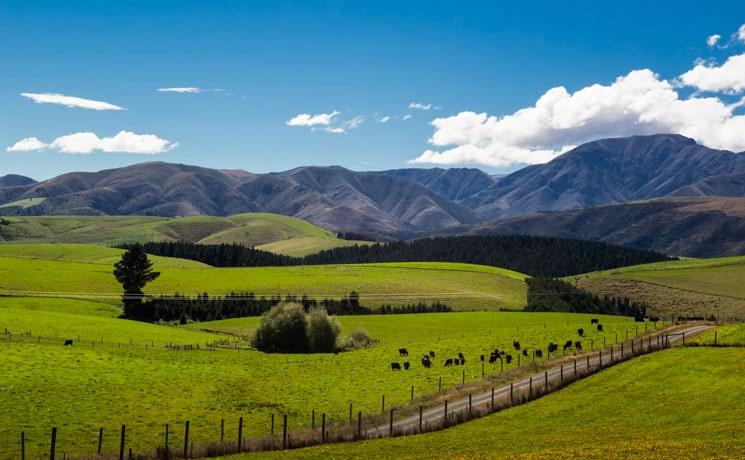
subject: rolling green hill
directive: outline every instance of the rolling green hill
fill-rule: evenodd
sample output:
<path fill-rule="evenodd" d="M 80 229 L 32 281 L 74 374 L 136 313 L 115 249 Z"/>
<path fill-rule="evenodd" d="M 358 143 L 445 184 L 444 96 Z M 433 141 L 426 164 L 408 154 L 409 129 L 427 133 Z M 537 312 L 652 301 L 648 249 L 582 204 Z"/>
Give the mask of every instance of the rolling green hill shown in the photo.
<path fill-rule="evenodd" d="M 204 292 L 214 295 L 243 291 L 267 296 L 292 294 L 323 298 L 339 298 L 354 290 L 360 293 L 363 306 L 376 307 L 384 304 L 399 305 L 411 303 L 440 301 L 456 309 L 479 310 L 521 309 L 526 303 L 525 275 L 505 269 L 471 264 L 422 262 L 275 267 L 215 268 L 189 260 L 152 256 L 155 267 L 162 275 L 144 289 L 147 294 L 200 294 Z M 90 245 L 58 244 L 0 244 L 0 295 L 54 295 L 92 299 L 115 300 L 119 298 L 121 288 L 112 275 L 112 265 L 120 256 L 122 250 Z"/>
<path fill-rule="evenodd" d="M 722 318 L 733 317 L 745 318 L 745 257 L 729 257 L 710 259 L 692 259 L 646 264 L 598 272 L 567 278 L 583 288 L 600 294 L 617 295 L 647 302 L 656 314 L 675 315 L 695 314 L 708 316 L 712 314 Z"/>
<path fill-rule="evenodd" d="M 0 242 L 27 243 L 85 243 L 111 246 L 126 243 L 153 241 L 183 241 L 208 244 L 237 243 L 287 255 L 300 256 L 326 249 L 342 246 L 367 243 L 338 239 L 334 233 L 297 218 L 268 213 L 250 213 L 224 217 L 203 216 L 176 218 L 131 216 L 121 217 L 97 216 L 6 217 L 10 224 L 0 226 Z"/>
<path fill-rule="evenodd" d="M 328 445 L 291 451 L 228 457 L 232 459 L 247 458 L 322 458 L 327 459 L 360 458 L 398 459 L 431 458 L 516 458 L 539 459 L 604 458 L 741 458 L 745 455 L 745 429 L 740 416 L 745 410 L 745 385 L 742 378 L 744 349 L 705 349 L 683 348 L 646 355 L 616 366 L 533 402 L 435 433 L 389 439 Z"/>

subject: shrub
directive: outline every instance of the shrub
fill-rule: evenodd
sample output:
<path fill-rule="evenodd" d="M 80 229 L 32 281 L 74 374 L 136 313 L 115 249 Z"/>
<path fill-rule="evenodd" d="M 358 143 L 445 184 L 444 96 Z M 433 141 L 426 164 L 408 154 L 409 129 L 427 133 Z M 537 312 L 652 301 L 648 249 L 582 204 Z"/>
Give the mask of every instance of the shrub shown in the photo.
<path fill-rule="evenodd" d="M 371 338 L 366 331 L 361 329 L 357 329 L 347 336 L 339 340 L 338 348 L 344 350 L 349 350 L 354 349 L 365 348 L 371 346 L 375 343 L 375 340 Z"/>
<path fill-rule="evenodd" d="M 308 316 L 307 335 L 311 351 L 318 353 L 336 351 L 336 346 L 337 338 L 340 332 L 341 328 L 335 317 L 329 317 L 326 310 L 322 308 L 312 308 L 309 312 Z"/>
<path fill-rule="evenodd" d="M 303 306 L 295 303 L 283 303 L 275 306 L 263 316 L 253 338 L 252 345 L 259 350 L 267 352 L 294 353 L 304 353 L 309 351 L 310 347 L 307 332 L 308 324 Z"/>

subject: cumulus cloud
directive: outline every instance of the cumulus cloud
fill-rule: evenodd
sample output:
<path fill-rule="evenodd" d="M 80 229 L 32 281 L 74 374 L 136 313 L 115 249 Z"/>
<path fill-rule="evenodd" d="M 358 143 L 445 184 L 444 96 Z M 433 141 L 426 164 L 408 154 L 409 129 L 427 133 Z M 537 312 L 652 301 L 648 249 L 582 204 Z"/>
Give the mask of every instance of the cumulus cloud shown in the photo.
<path fill-rule="evenodd" d="M 365 117 L 361 116 L 355 116 L 353 118 L 343 122 L 336 126 L 327 126 L 319 128 L 310 128 L 313 129 L 319 129 L 325 132 L 335 134 L 346 134 L 350 130 L 355 129 L 361 126 L 365 122 Z"/>
<path fill-rule="evenodd" d="M 338 111 L 331 111 L 333 112 L 313 115 L 305 113 L 299 114 L 287 121 L 286 124 L 290 126 L 305 126 L 309 127 L 318 126 L 328 126 L 336 116 L 341 113 Z"/>
<path fill-rule="evenodd" d="M 710 47 L 714 47 L 720 40 L 722 35 L 716 34 L 709 36 L 706 41 L 707 45 Z"/>
<path fill-rule="evenodd" d="M 29 93 L 25 92 L 20 94 L 22 96 L 30 99 L 36 103 L 41 104 L 45 103 L 63 105 L 69 107 L 74 107 L 95 110 L 126 110 L 125 108 L 106 102 L 53 93 Z"/>
<path fill-rule="evenodd" d="M 402 117 L 402 121 L 406 121 L 412 118 L 412 115 L 410 114 L 406 114 Z"/>
<path fill-rule="evenodd" d="M 735 34 L 735 38 L 739 41 L 745 43 L 745 24 L 744 24 L 740 26 L 738 30 Z"/>
<path fill-rule="evenodd" d="M 674 85 L 647 69 L 635 70 L 607 85 L 595 84 L 571 93 L 563 87 L 552 88 L 540 97 L 534 105 L 502 117 L 474 112 L 462 112 L 452 116 L 434 119 L 431 123 L 435 130 L 429 142 L 434 146 L 409 163 L 462 164 L 470 163 L 502 167 L 518 164 L 535 164 L 547 162 L 576 145 L 597 138 L 659 133 L 678 133 L 695 139 L 711 147 L 738 151 L 745 150 L 745 115 L 733 115 L 736 104 L 728 105 L 719 98 L 694 95 L 682 100 Z"/>
<path fill-rule="evenodd" d="M 11 146 L 6 148 L 6 151 L 11 152 L 23 152 L 41 150 L 47 147 L 47 145 L 35 137 L 29 137 L 20 140 Z"/>
<path fill-rule="evenodd" d="M 409 104 L 408 108 L 412 109 L 428 111 L 429 110 L 438 109 L 433 104 L 429 104 L 417 102 L 413 102 Z"/>
<path fill-rule="evenodd" d="M 739 55 L 731 56 L 721 65 L 709 64 L 700 61 L 694 68 L 681 75 L 679 79 L 682 84 L 694 87 L 699 90 L 706 91 L 733 93 L 741 92 L 745 87 L 745 53 Z"/>
<path fill-rule="evenodd" d="M 158 88 L 157 91 L 160 92 L 180 93 L 187 94 L 200 93 L 204 91 L 204 90 L 198 87 L 168 87 L 164 88 Z"/>
<path fill-rule="evenodd" d="M 29 151 L 47 149 L 55 149 L 63 153 L 76 154 L 90 154 L 97 150 L 107 153 L 154 154 L 165 153 L 179 145 L 152 134 L 138 134 L 127 131 L 121 131 L 113 137 L 99 137 L 93 132 L 79 132 L 59 137 L 47 144 L 34 137 L 26 138 L 17 142 L 12 146 L 5 149 L 10 152 Z"/>
<path fill-rule="evenodd" d="M 376 119 L 376 122 L 379 123 L 383 124 L 388 122 L 392 118 L 389 116 L 381 116 Z"/>

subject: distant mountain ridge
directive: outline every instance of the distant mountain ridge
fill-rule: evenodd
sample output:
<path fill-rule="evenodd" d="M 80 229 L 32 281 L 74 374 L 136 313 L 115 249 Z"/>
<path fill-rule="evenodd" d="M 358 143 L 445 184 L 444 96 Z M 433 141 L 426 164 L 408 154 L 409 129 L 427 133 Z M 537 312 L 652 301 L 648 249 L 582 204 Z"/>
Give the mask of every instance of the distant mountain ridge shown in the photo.
<path fill-rule="evenodd" d="M 4 176 L 0 176 L 0 188 L 18 187 L 32 184 L 36 182 L 34 179 L 24 176 L 13 174 L 9 174 Z"/>
<path fill-rule="evenodd" d="M 580 146 L 545 164 L 529 166 L 506 176 L 491 176 L 475 168 L 402 169 L 372 172 L 356 172 L 337 166 L 308 166 L 277 173 L 257 174 L 241 170 L 223 170 L 158 162 L 147 163 L 90 173 L 68 173 L 45 181 L 0 187 L 0 205 L 30 198 L 46 198 L 31 206 L 5 206 L 1 211 L 6 214 L 49 215 L 148 215 L 169 216 L 208 215 L 223 216 L 246 212 L 264 211 L 299 217 L 334 231 L 348 231 L 380 238 L 403 238 L 446 231 L 499 219 L 506 219 L 541 212 L 570 210 L 672 196 L 745 196 L 745 154 L 709 149 L 683 136 L 661 134 L 594 141 Z"/>

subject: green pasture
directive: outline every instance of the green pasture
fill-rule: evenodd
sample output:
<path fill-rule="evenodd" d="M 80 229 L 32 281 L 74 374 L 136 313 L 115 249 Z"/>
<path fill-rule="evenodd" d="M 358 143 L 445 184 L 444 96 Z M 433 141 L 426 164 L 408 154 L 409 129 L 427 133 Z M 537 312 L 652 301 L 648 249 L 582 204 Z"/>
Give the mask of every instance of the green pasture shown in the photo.
<path fill-rule="evenodd" d="M 238 243 L 288 255 L 300 256 L 330 248 L 355 244 L 370 244 L 366 242 L 339 240 L 334 233 L 297 218 L 268 213 L 249 213 L 225 217 L 209 216 L 196 216 L 175 218 L 132 216 L 53 216 L 31 217 L 6 217 L 10 224 L 0 227 L 0 242 L 27 243 L 78 243 L 111 246 L 127 243 L 154 241 L 183 241 L 207 244 Z"/>
<path fill-rule="evenodd" d="M 182 344 L 235 339 L 223 334 L 203 332 L 199 329 L 247 334 L 256 326 L 257 318 L 194 324 L 187 328 L 175 328 L 82 314 L 55 313 L 52 306 L 58 299 L 33 299 L 35 305 L 0 306 L 0 334 L 7 328 L 13 336 L 0 339 L 0 352 L 13 372 L 0 373 L 0 419 L 6 421 L 0 432 L 0 457 L 10 456 L 21 429 L 26 432 L 35 452 L 43 452 L 49 428 L 59 426 L 60 452 L 77 452 L 88 449 L 96 439 L 98 427 L 106 427 L 106 449 L 115 450 L 119 425 L 127 424 L 132 448 L 151 447 L 161 438 L 164 423 L 182 431 L 184 420 L 190 420 L 194 442 L 217 439 L 221 419 L 226 419 L 228 431 L 234 435 L 238 416 L 245 417 L 247 436 L 268 434 L 270 414 L 288 414 L 292 430 L 308 427 L 312 410 L 329 414 L 329 420 L 346 420 L 350 401 L 355 409 L 371 415 L 380 412 L 381 396 L 385 395 L 386 407 L 407 403 L 413 385 L 416 398 L 436 392 L 440 376 L 445 388 L 482 377 L 479 355 L 497 347 L 509 347 L 515 338 L 525 346 L 545 348 L 548 342 L 577 339 L 576 328 L 590 329 L 590 315 L 508 312 L 483 312 L 339 317 L 345 335 L 361 327 L 379 342 L 373 347 L 334 355 L 304 355 L 266 354 L 248 349 L 225 348 L 214 351 L 172 351 L 161 346 L 167 342 Z M 605 328 L 604 334 L 590 332 L 584 342 L 587 348 L 591 337 L 596 345 L 636 331 L 637 325 L 626 317 L 599 317 Z M 400 347 L 409 349 L 412 370 L 396 372 L 390 370 L 390 362 L 406 360 L 397 354 Z M 465 366 L 443 368 L 442 361 L 460 351 L 468 358 Z M 35 341 L 37 335 L 75 339 L 75 346 L 65 348 L 61 342 Z M 437 354 L 433 368 L 426 369 L 418 362 L 421 355 L 431 350 Z M 486 364 L 486 374 L 498 373 L 500 368 Z M 130 339 L 137 347 L 127 347 Z M 43 309 L 37 304 L 49 302 Z"/>
<path fill-rule="evenodd" d="M 375 458 L 386 459 L 443 458 L 501 458 L 550 459 L 595 458 L 743 458 L 745 454 L 745 424 L 741 421 L 745 408 L 745 349 L 681 348 L 643 356 L 611 368 L 536 401 L 439 432 L 407 437 L 330 445 L 286 452 L 235 456 L 229 458 Z"/>
<path fill-rule="evenodd" d="M 293 294 L 306 294 L 315 298 L 338 298 L 354 290 L 360 292 L 363 305 L 375 307 L 385 304 L 398 305 L 410 303 L 441 301 L 455 308 L 472 310 L 521 309 L 525 303 L 526 289 L 524 275 L 500 268 L 458 263 L 394 263 L 279 267 L 215 268 L 187 260 L 153 257 L 155 268 L 161 272 L 160 277 L 144 289 L 147 294 L 226 294 L 232 291 L 248 291 L 267 296 Z M 0 294 L 72 296 L 90 298 L 117 299 L 122 291 L 112 274 L 114 262 L 122 251 L 87 245 L 50 245 L 0 245 Z"/>

